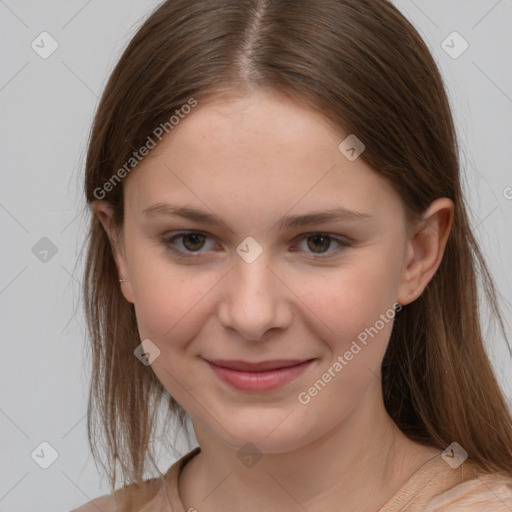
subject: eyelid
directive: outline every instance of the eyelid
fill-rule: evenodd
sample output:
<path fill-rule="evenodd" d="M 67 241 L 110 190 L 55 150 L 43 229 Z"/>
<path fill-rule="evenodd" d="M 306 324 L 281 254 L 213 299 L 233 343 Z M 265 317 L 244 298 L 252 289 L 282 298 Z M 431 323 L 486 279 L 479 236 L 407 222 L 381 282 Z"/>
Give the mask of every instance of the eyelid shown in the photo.
<path fill-rule="evenodd" d="M 162 239 L 162 242 L 165 247 L 172 252 L 180 256 L 187 258 L 191 258 L 198 257 L 202 255 L 204 251 L 196 251 L 198 252 L 190 251 L 182 251 L 181 249 L 177 249 L 172 242 L 175 240 L 182 238 L 186 236 L 195 234 L 204 236 L 205 238 L 213 240 L 213 238 L 208 233 L 200 231 L 194 230 L 189 230 L 187 231 L 179 231 L 166 234 Z"/>
<path fill-rule="evenodd" d="M 322 253 L 317 253 L 301 251 L 294 249 L 293 252 L 304 252 L 308 254 L 307 258 L 320 260 L 321 259 L 326 259 L 339 253 L 341 249 L 350 247 L 355 243 L 347 237 L 320 231 L 313 231 L 301 234 L 294 239 L 300 242 L 312 236 L 316 235 L 327 236 L 333 242 L 338 244 L 338 248 Z M 184 258 L 196 258 L 202 256 L 205 251 L 184 251 L 176 248 L 172 242 L 185 236 L 194 234 L 201 235 L 212 240 L 216 239 L 205 232 L 196 230 L 189 230 L 185 231 L 180 231 L 169 233 L 162 238 L 162 242 L 166 248 L 175 254 Z M 216 242 L 218 247 L 218 242 Z"/>

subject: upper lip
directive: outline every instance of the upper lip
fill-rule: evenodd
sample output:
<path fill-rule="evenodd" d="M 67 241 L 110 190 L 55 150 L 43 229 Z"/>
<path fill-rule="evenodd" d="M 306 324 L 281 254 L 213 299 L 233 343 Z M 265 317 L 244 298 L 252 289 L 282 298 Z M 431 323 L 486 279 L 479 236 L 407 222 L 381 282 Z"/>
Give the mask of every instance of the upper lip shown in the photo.
<path fill-rule="evenodd" d="M 304 363 L 311 359 L 277 360 L 272 360 L 260 362 L 250 362 L 238 360 L 227 360 L 213 359 L 209 360 L 207 359 L 206 361 L 215 365 L 218 366 L 230 369 L 252 372 L 260 372 L 289 367 Z"/>

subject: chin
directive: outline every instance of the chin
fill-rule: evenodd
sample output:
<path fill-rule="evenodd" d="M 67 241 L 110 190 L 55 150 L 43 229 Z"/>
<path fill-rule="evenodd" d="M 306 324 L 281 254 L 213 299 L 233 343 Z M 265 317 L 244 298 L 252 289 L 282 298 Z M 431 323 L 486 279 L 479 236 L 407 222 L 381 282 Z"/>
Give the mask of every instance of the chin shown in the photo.
<path fill-rule="evenodd" d="M 217 425 L 208 424 L 208 428 L 216 434 L 225 443 L 238 452 L 240 450 L 249 449 L 247 444 L 254 445 L 261 453 L 276 454 L 289 452 L 299 448 L 323 434 L 320 432 L 317 437 L 313 432 L 305 431 L 305 422 L 299 419 L 295 413 L 290 414 L 291 410 L 275 410 L 264 412 L 256 410 L 252 412 L 242 411 L 239 417 L 231 415 L 229 420 L 223 420 L 219 417 L 219 423 L 226 426 L 226 431 Z"/>

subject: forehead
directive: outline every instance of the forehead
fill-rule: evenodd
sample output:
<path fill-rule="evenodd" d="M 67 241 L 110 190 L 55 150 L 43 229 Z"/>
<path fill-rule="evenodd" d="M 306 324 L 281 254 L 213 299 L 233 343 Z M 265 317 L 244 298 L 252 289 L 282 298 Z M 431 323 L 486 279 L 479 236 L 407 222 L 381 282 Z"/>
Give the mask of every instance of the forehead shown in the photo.
<path fill-rule="evenodd" d="M 256 93 L 246 97 L 223 97 L 200 104 L 170 132 L 130 175 L 126 185 L 126 200 L 147 207 L 150 202 L 181 200 L 217 204 L 243 206 L 248 214 L 255 214 L 259 211 L 276 206 L 281 209 L 320 207 L 319 201 L 330 204 L 338 202 L 340 206 L 350 209 L 365 208 L 376 213 L 379 205 L 388 208 L 400 202 L 389 184 L 369 167 L 360 157 L 351 162 L 339 148 L 340 143 L 350 134 L 334 129 L 319 112 L 298 104 L 283 96 L 265 93 Z"/>

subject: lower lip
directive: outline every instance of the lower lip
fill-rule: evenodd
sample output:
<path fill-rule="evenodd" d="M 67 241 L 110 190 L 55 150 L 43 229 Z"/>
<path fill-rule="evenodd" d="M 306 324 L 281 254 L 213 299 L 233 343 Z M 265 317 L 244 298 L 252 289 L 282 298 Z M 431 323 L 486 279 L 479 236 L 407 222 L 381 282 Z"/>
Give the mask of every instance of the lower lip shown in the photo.
<path fill-rule="evenodd" d="M 253 372 L 237 370 L 221 367 L 207 361 L 208 364 L 215 374 L 224 382 L 232 387 L 242 391 L 263 392 L 277 389 L 298 377 L 302 373 L 311 365 L 312 359 L 303 363 L 289 367 L 259 372 Z"/>

